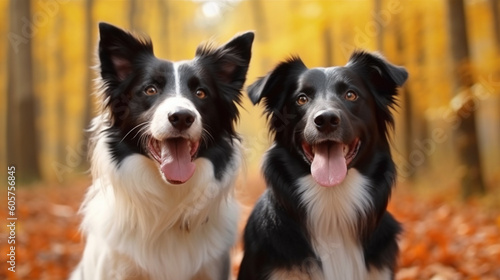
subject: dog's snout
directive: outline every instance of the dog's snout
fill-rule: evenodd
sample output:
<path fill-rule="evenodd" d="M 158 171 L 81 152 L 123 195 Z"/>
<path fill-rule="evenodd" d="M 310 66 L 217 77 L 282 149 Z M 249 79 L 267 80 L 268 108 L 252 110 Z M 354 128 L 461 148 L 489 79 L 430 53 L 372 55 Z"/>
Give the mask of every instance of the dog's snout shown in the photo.
<path fill-rule="evenodd" d="M 314 123 L 319 132 L 328 132 L 336 130 L 337 128 L 340 124 L 340 116 L 337 112 L 329 110 L 325 110 L 317 113 L 314 117 Z"/>
<path fill-rule="evenodd" d="M 170 123 L 171 123 L 173 127 L 179 130 L 184 130 L 189 128 L 194 122 L 196 117 L 194 113 L 189 110 L 179 110 L 177 111 L 172 113 L 168 115 L 168 119 Z"/>

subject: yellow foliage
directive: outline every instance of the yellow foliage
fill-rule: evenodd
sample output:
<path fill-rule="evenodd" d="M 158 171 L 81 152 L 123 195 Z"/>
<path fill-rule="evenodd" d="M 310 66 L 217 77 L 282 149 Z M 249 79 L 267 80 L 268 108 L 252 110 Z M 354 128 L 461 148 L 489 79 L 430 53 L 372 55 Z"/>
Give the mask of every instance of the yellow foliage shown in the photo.
<path fill-rule="evenodd" d="M 98 37 L 97 22 L 104 21 L 120 26 L 137 34 L 151 37 L 157 57 L 174 60 L 191 59 L 199 42 L 214 41 L 220 43 L 245 30 L 255 30 L 256 36 L 247 85 L 273 68 L 277 63 L 293 54 L 300 55 L 309 67 L 343 65 L 354 49 L 380 50 L 389 60 L 408 68 L 410 79 L 405 89 L 410 95 L 413 110 L 412 117 L 416 130 L 425 133 L 428 128 L 423 122 L 429 109 L 439 112 L 439 108 L 447 106 L 454 95 L 446 1 L 423 1 L 379 0 L 380 5 L 377 12 L 375 0 L 338 1 L 278 0 L 232 0 L 220 1 L 198 0 L 151 0 L 143 1 L 93 0 L 89 11 L 89 1 L 32 0 L 32 14 L 26 18 L 36 28 L 31 38 L 34 62 L 32 71 L 34 75 L 34 88 L 37 99 L 37 123 L 43 178 L 51 180 L 61 179 L 53 167 L 58 164 L 69 168 L 67 173 L 83 171 L 85 161 L 83 149 L 85 113 L 89 110 L 87 85 L 94 76 L 88 76 L 88 69 L 96 62 L 88 63 L 87 54 L 95 54 Z M 493 72 L 498 73 L 498 52 L 500 48 L 494 40 L 493 18 L 488 1 L 465 1 L 471 60 L 477 78 L 489 92 L 490 101 L 498 102 L 499 86 Z M 267 149 L 269 142 L 261 107 L 255 107 L 245 98 L 238 129 L 247 141 L 249 168 L 257 168 L 263 152 Z M 2 118 L 0 128 L 7 136 L 5 116 L 7 95 L 16 93 L 6 91 L 7 83 L 6 62 L 0 68 L 0 89 Z M 397 114 L 396 150 L 403 151 L 404 121 L 402 114 Z M 8 33 L 8 0 L 0 1 L 1 19 L 0 34 Z M 0 47 L 0 61 L 7 61 L 8 39 Z M 5 159 L 6 143 L 3 138 L 0 142 L 0 155 Z M 87 30 L 89 14 L 92 28 Z M 498 114 L 493 114 L 497 123 L 500 118 Z M 5 165 L 3 159 L 0 167 Z"/>

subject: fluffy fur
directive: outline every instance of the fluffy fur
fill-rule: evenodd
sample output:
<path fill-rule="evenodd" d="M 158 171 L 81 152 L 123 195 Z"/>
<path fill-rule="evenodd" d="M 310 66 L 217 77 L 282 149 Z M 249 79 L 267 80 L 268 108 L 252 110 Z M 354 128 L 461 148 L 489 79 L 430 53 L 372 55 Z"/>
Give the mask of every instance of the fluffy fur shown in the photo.
<path fill-rule="evenodd" d="M 92 280 L 103 279 L 227 279 L 229 275 L 229 251 L 236 239 L 238 210 L 232 191 L 242 160 L 242 155 L 238 137 L 234 129 L 234 123 L 238 117 L 237 108 L 250 59 L 253 33 L 246 33 L 236 37 L 219 48 L 200 46 L 193 61 L 172 62 L 155 58 L 151 41 L 140 39 L 109 24 L 101 23 L 99 48 L 100 70 L 102 89 L 99 96 L 102 106 L 100 114 L 92 121 L 91 158 L 93 182 L 87 193 L 81 209 L 83 219 L 81 228 L 87 240 L 82 260 L 71 276 L 71 280 L 84 279 Z"/>
<path fill-rule="evenodd" d="M 247 93 L 254 104 L 263 101 L 274 143 L 265 156 L 262 170 L 268 187 L 258 202 L 247 223 L 244 234 L 244 254 L 238 279 L 242 280 L 253 279 L 393 279 L 398 252 L 397 237 L 401 226 L 386 210 L 387 205 L 395 178 L 395 166 L 391 157 L 388 133 L 394 122 L 390 110 L 394 105 L 397 88 L 407 80 L 407 73 L 403 68 L 392 65 L 379 55 L 356 51 L 344 67 L 307 68 L 297 56 L 278 65 L 273 71 L 250 86 Z"/>

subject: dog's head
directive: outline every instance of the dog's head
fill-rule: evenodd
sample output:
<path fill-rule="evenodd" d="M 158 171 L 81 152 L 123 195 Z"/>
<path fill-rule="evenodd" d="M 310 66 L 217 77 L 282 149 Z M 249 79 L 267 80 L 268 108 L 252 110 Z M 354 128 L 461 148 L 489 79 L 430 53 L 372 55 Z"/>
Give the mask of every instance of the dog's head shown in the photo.
<path fill-rule="evenodd" d="M 154 56 L 152 43 L 148 40 L 140 39 L 114 26 L 104 23 L 99 24 L 100 38 L 99 47 L 100 71 L 102 82 L 102 97 L 103 109 L 108 117 L 109 125 L 117 141 L 110 144 L 114 158 L 118 158 L 133 153 L 140 153 L 156 161 L 165 179 L 171 183 L 184 183 L 193 175 L 195 168 L 194 159 L 212 146 L 212 144 L 222 138 L 232 139 L 237 136 L 233 126 L 238 117 L 237 106 L 240 102 L 242 88 L 245 81 L 251 55 L 251 47 L 254 35 L 250 32 L 237 36 L 224 45 L 216 48 L 205 45 L 199 46 L 194 59 L 187 61 L 175 62 L 159 59 Z"/>
<path fill-rule="evenodd" d="M 388 151 L 389 147 L 387 138 L 388 126 L 393 126 L 393 118 L 390 110 L 394 105 L 398 87 L 406 81 L 408 74 L 403 68 L 392 65 L 380 56 L 364 52 L 354 52 L 346 66 L 308 69 L 298 57 L 294 57 L 280 64 L 266 76 L 260 79 L 248 88 L 249 97 L 255 105 L 265 98 L 265 111 L 268 117 L 271 131 L 275 134 L 275 142 L 287 148 L 310 166 L 310 172 L 317 183 L 323 186 L 335 186 L 343 181 L 349 168 L 355 168 L 367 163 L 381 150 Z"/>

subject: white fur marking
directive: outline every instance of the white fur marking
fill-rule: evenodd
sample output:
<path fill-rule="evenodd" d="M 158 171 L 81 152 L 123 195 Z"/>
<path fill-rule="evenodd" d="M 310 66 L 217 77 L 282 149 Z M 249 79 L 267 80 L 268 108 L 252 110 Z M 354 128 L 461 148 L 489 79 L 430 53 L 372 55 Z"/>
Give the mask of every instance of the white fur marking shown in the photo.
<path fill-rule="evenodd" d="M 310 261 L 312 262 L 307 262 L 300 267 L 294 267 L 290 270 L 282 269 L 278 269 L 273 271 L 270 275 L 269 280 L 324 280 L 323 274 L 320 267 L 315 264 L 315 260 Z"/>
<path fill-rule="evenodd" d="M 297 268 L 292 268 L 291 270 L 279 269 L 272 272 L 269 277 L 269 280 L 291 280 L 318 279 L 322 279 L 320 275 L 319 278 L 314 278 L 314 277 L 310 272 L 302 271 L 301 269 Z"/>
<path fill-rule="evenodd" d="M 299 183 L 302 201 L 307 210 L 309 227 L 311 231 L 313 247 L 317 255 L 321 259 L 323 274 L 320 279 L 344 279 L 349 280 L 368 279 L 368 273 L 365 264 L 362 246 L 357 238 L 358 234 L 357 223 L 360 213 L 364 215 L 372 207 L 368 191 L 369 181 L 355 169 L 350 169 L 343 183 L 337 186 L 326 188 L 317 184 L 310 175 L 301 178 Z"/>
<path fill-rule="evenodd" d="M 111 158 L 108 147 L 108 136 L 98 132 L 92 158 L 92 173 L 94 180 L 86 195 L 81 211 L 84 216 L 82 223 L 82 230 L 88 239 L 81 262 L 71 277 L 72 280 L 127 279 L 183 280 L 192 278 L 195 274 L 202 279 L 220 279 L 220 262 L 223 261 L 236 239 L 237 229 L 238 207 L 232 191 L 242 159 L 242 154 L 239 142 L 235 147 L 235 152 L 220 181 L 215 179 L 212 162 L 202 157 L 195 160 L 197 168 L 192 178 L 183 185 L 171 185 L 163 180 L 156 162 L 142 155 L 138 154 L 126 157 L 118 167 Z M 106 127 L 98 122 L 102 119 L 98 116 L 94 121 L 95 128 L 102 131 Z"/>
<path fill-rule="evenodd" d="M 181 90 L 180 79 L 179 68 L 182 63 L 183 62 L 177 62 L 173 63 L 174 74 L 175 86 L 175 93 L 177 97 L 181 96 Z"/>
<path fill-rule="evenodd" d="M 189 99 L 182 97 L 176 97 L 178 96 L 165 99 L 156 110 L 151 121 L 151 133 L 154 138 L 160 140 L 173 137 L 178 137 L 182 136 L 191 140 L 199 140 L 202 133 L 202 123 L 201 116 L 194 105 Z M 178 130 L 174 128 L 168 120 L 169 113 L 182 108 L 189 110 L 196 115 L 195 120 L 191 127 L 180 135 Z"/>
<path fill-rule="evenodd" d="M 381 270 L 377 270 L 374 266 L 370 267 L 370 270 L 366 279 L 369 280 L 386 280 L 391 279 L 392 275 L 392 274 L 389 268 L 385 268 Z"/>

